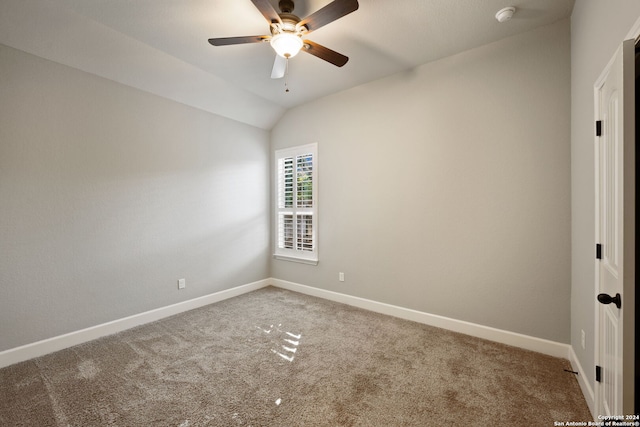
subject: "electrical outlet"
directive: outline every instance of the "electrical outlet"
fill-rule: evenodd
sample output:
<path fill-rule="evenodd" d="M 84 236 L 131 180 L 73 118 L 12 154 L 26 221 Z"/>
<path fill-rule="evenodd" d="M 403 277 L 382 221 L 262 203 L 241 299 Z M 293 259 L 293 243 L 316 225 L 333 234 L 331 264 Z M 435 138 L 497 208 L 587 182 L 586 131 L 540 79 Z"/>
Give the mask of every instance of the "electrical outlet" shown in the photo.
<path fill-rule="evenodd" d="M 339 280 L 340 282 L 344 282 L 345 281 L 344 272 L 339 272 Z"/>
<path fill-rule="evenodd" d="M 184 289 L 186 286 L 186 280 L 183 278 L 178 280 L 178 289 Z"/>
<path fill-rule="evenodd" d="M 586 338 L 585 331 L 583 330 L 581 330 L 581 346 L 583 350 L 586 348 Z"/>

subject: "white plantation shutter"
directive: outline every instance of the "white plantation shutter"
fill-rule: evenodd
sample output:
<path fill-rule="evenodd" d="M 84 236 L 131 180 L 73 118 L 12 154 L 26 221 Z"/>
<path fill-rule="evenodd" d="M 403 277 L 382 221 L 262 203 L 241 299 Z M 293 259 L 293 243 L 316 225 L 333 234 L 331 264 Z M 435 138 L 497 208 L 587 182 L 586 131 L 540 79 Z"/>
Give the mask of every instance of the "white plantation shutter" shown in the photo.
<path fill-rule="evenodd" d="M 317 143 L 303 146 L 276 151 L 275 155 L 276 169 L 276 239 L 275 255 L 279 258 L 295 260 L 317 264 L 317 190 Z"/>

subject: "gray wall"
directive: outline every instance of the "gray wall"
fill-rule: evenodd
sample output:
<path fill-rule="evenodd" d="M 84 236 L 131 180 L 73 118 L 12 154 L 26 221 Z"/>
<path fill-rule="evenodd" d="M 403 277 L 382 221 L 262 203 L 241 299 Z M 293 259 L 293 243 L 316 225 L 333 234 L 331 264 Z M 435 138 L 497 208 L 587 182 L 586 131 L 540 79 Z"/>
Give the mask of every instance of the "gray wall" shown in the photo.
<path fill-rule="evenodd" d="M 226 119 L 0 45 L 0 351 L 269 277 L 269 132 Z M 177 291 L 178 278 L 186 278 L 186 290 Z"/>
<path fill-rule="evenodd" d="M 617 0 L 613 2 L 604 2 L 600 0 L 578 0 L 575 5 L 571 20 L 571 35 L 572 39 L 571 58 L 572 97 L 571 118 L 572 216 L 572 292 L 571 315 L 571 344 L 592 386 L 595 380 L 594 336 L 595 322 L 595 239 L 594 146 L 594 84 L 622 41 L 640 15 L 640 2 L 633 0 Z M 586 349 L 582 351 L 580 334 L 583 329 L 586 335 Z"/>
<path fill-rule="evenodd" d="M 563 21 L 379 80 L 288 111 L 272 131 L 272 150 L 312 142 L 319 143 L 319 266 L 311 266 L 272 259 L 272 277 L 564 343 L 570 341 L 570 20 Z M 345 283 L 338 282 L 339 271 L 345 272 Z"/>

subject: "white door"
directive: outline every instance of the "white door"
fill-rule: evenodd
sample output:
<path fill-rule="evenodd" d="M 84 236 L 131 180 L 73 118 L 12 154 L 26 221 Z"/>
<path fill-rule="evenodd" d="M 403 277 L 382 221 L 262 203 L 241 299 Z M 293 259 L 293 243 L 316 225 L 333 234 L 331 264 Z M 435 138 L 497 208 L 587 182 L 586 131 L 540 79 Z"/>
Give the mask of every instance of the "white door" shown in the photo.
<path fill-rule="evenodd" d="M 634 40 L 623 42 L 595 86 L 596 122 L 596 146 L 596 242 L 600 244 L 596 249 L 596 294 L 596 314 L 597 322 L 596 363 L 599 368 L 599 380 L 596 384 L 596 409 L 599 415 L 623 415 L 623 401 L 630 397 L 625 395 L 633 378 L 633 372 L 623 372 L 626 368 L 623 363 L 626 347 L 633 344 L 624 341 L 625 329 L 631 322 L 625 322 L 624 312 L 628 305 L 633 310 L 632 298 L 625 299 L 625 282 L 634 271 L 634 248 L 629 246 L 635 239 L 634 221 L 635 209 L 631 206 L 635 201 L 635 133 Z"/>

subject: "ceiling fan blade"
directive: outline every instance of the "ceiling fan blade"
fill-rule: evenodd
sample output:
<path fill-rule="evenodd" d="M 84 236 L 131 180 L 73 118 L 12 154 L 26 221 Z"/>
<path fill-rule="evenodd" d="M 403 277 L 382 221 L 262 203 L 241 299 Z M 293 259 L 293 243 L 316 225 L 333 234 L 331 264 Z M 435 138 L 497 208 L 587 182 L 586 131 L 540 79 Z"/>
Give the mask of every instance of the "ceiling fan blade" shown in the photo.
<path fill-rule="evenodd" d="M 278 79 L 283 78 L 285 74 L 287 65 L 287 59 L 281 56 L 276 54 L 274 64 L 272 69 L 271 78 L 274 79 Z"/>
<path fill-rule="evenodd" d="M 209 43 L 215 46 L 220 46 L 251 43 L 256 43 L 271 39 L 271 36 L 243 36 L 241 37 L 234 37 L 212 38 L 208 39 Z"/>
<path fill-rule="evenodd" d="M 357 0 L 335 0 L 302 20 L 298 25 L 300 26 L 306 26 L 309 32 L 314 31 L 321 27 L 342 17 L 358 9 L 359 5 Z"/>
<path fill-rule="evenodd" d="M 309 40 L 304 40 L 304 51 L 333 64 L 339 67 L 341 67 L 346 64 L 349 59 L 348 57 L 330 49 Z"/>
<path fill-rule="evenodd" d="M 274 9 L 269 0 L 251 0 L 254 5 L 262 14 L 269 23 L 282 23 L 281 19 L 276 10 Z"/>

